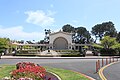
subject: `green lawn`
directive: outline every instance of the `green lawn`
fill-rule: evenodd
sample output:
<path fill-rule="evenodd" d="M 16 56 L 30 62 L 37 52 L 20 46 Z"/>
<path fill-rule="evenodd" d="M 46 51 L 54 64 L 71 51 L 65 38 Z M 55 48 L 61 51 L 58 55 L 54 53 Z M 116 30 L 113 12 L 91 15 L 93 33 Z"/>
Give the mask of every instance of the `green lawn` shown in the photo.
<path fill-rule="evenodd" d="M 73 72 L 69 70 L 60 69 L 56 68 L 45 67 L 47 71 L 55 73 L 58 75 L 59 75 L 62 80 L 90 80 L 81 75 L 77 73 Z M 10 72 L 15 69 L 15 65 L 0 65 L 0 79 L 7 76 L 10 76 Z"/>
<path fill-rule="evenodd" d="M 11 65 L 0 65 L 0 79 L 7 76 L 10 76 L 10 72 L 15 69 L 15 66 Z"/>
<path fill-rule="evenodd" d="M 62 80 L 90 80 L 85 77 L 77 73 L 73 72 L 69 70 L 62 69 L 54 68 L 46 67 L 46 70 L 57 74 L 58 75 L 59 75 Z"/>

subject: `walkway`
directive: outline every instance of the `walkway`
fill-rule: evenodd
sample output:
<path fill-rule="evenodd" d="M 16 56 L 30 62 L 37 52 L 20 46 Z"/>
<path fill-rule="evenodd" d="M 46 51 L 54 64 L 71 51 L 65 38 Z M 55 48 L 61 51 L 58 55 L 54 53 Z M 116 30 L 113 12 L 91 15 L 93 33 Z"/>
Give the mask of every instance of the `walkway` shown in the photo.
<path fill-rule="evenodd" d="M 55 51 L 51 50 L 47 51 L 49 50 L 46 50 L 42 52 L 41 51 L 40 55 L 54 55 L 52 56 L 56 55 L 55 56 L 59 54 Z"/>

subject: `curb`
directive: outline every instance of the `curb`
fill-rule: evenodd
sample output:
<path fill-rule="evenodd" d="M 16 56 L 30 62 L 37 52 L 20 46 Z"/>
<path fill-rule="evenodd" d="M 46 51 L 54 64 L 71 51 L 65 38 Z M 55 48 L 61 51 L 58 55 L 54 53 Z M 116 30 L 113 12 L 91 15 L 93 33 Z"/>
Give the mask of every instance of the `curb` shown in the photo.
<path fill-rule="evenodd" d="M 6 57 L 2 56 L 1 57 L 0 59 L 105 59 L 110 57 L 23 57 L 17 56 L 19 57 L 14 56 L 16 57 L 12 56 L 4 56 Z"/>
<path fill-rule="evenodd" d="M 50 73 L 57 77 L 59 80 L 62 80 L 58 75 L 52 72 L 48 72 Z"/>
<path fill-rule="evenodd" d="M 104 69 L 116 63 L 120 62 L 119 60 L 118 62 L 114 62 L 107 65 L 101 68 L 98 73 L 101 79 L 103 80 L 107 80 L 103 73 Z"/>
<path fill-rule="evenodd" d="M 76 71 L 70 70 L 71 71 L 79 74 L 89 79 L 90 80 L 97 80 L 93 78 L 82 73 Z"/>

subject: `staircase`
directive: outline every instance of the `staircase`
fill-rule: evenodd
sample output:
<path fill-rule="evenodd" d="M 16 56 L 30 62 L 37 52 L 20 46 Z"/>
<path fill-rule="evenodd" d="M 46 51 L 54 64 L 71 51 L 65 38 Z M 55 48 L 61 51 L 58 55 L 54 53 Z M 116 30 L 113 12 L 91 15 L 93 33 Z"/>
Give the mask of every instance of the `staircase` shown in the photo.
<path fill-rule="evenodd" d="M 44 51 L 39 54 L 42 56 L 49 56 L 58 57 L 59 55 L 56 51 L 50 50 L 49 51 L 47 50 Z"/>

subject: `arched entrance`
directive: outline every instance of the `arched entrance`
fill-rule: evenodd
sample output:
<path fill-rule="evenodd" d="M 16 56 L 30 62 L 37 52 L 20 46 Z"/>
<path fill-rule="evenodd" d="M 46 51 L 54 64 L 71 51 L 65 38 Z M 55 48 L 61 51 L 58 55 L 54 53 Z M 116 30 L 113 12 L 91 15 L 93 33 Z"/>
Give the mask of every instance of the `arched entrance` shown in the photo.
<path fill-rule="evenodd" d="M 68 49 L 68 42 L 65 38 L 61 37 L 59 37 L 55 39 L 53 43 L 53 49 L 57 50 Z"/>

